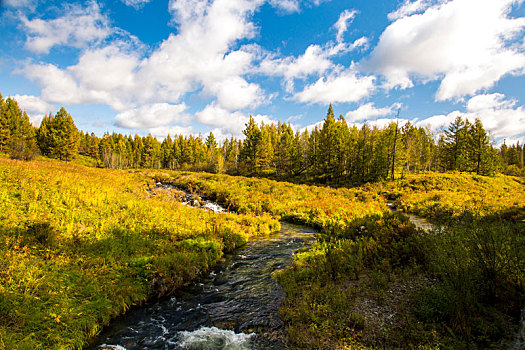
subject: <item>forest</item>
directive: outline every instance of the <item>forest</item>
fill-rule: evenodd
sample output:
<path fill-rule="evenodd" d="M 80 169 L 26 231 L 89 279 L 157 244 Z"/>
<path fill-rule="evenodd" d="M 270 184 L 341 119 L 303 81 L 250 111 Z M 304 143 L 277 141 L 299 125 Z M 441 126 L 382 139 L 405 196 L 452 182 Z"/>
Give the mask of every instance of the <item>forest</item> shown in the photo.
<path fill-rule="evenodd" d="M 27 115 L 13 98 L 3 99 L 0 94 L 0 151 L 8 152 L 12 158 L 31 160 L 36 154 L 67 161 L 80 154 L 90 158 L 100 167 L 116 169 L 143 168 L 201 171 L 234 175 L 255 176 L 302 183 L 320 183 L 334 185 L 354 185 L 402 176 L 407 172 L 444 171 L 474 172 L 483 175 L 492 175 L 498 172 L 511 175 L 524 175 L 524 147 L 519 143 L 494 147 L 487 132 L 479 119 L 472 122 L 459 117 L 440 133 L 433 133 L 428 128 L 416 127 L 409 122 L 402 125 L 392 122 L 384 127 L 372 126 L 366 123 L 359 128 L 354 125 L 349 126 L 341 114 L 336 120 L 331 104 L 323 122 L 312 130 L 294 131 L 291 125 L 283 123 L 257 125 L 252 117 L 244 130 L 245 139 L 231 138 L 218 142 L 211 131 L 205 138 L 201 136 L 168 135 L 161 141 L 151 135 L 145 137 L 107 133 L 100 137 L 95 134 L 78 130 L 70 114 L 63 107 L 56 113 L 44 117 L 39 127 L 32 126 Z"/>

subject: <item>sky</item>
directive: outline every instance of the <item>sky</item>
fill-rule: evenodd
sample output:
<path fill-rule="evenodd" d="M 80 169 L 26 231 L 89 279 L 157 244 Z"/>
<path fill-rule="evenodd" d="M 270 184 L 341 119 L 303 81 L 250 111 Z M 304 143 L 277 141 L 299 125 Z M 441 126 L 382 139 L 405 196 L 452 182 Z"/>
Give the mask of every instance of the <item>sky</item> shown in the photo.
<path fill-rule="evenodd" d="M 343 115 L 349 124 L 387 125 L 399 113 L 399 121 L 430 128 L 437 133 L 458 117 L 481 120 L 496 144 L 525 141 L 525 0 L 112 0 L 71 1 L 19 0 L 0 0 L 0 94 L 16 99 L 37 126 L 44 114 L 55 113 L 63 106 L 73 117 L 78 128 L 102 136 L 105 131 L 163 138 L 169 134 L 208 134 L 211 130 L 217 138 L 240 137 L 250 116 L 263 123 L 290 122 L 296 131 L 321 123 L 332 103 L 336 116 Z"/>

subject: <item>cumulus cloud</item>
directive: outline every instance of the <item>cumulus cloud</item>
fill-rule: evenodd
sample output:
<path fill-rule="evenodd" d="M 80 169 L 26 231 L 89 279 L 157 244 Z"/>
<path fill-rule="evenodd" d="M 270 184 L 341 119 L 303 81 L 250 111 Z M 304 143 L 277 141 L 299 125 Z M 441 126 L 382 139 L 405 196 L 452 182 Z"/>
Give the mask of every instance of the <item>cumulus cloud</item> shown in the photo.
<path fill-rule="evenodd" d="M 314 83 L 306 86 L 302 91 L 295 94 L 293 98 L 299 102 L 308 103 L 323 103 L 323 104 L 339 102 L 356 102 L 368 96 L 374 91 L 375 87 L 374 82 L 376 77 L 372 76 L 358 76 L 355 70 L 352 67 L 339 74 L 334 74 L 321 78 Z"/>
<path fill-rule="evenodd" d="M 217 135 L 222 135 L 226 137 L 231 136 L 239 138 L 245 137 L 242 133 L 249 121 L 249 116 L 237 111 L 235 113 L 222 108 L 216 104 L 212 103 L 204 108 L 203 110 L 196 113 L 196 117 L 197 121 L 209 126 L 216 127 L 214 135 L 217 131 Z M 253 115 L 254 118 L 257 123 L 262 123 L 269 124 L 277 122 L 267 115 Z"/>
<path fill-rule="evenodd" d="M 292 92 L 294 87 L 294 79 L 301 78 L 303 79 L 313 74 L 321 74 L 333 67 L 333 63 L 328 58 L 328 52 L 318 45 L 311 45 L 306 49 L 304 54 L 297 57 L 288 57 L 276 59 L 267 58 L 260 63 L 259 70 L 267 75 L 282 76 L 285 78 L 285 88 L 287 92 Z"/>
<path fill-rule="evenodd" d="M 337 30 L 336 43 L 328 42 L 323 46 L 315 44 L 309 45 L 303 54 L 296 57 L 292 56 L 277 58 L 271 55 L 267 55 L 260 63 L 258 68 L 258 72 L 272 76 L 283 76 L 283 85 L 286 92 L 293 93 L 296 79 L 306 79 L 311 76 L 319 76 L 332 70 L 332 75 L 342 70 L 342 66 L 334 64 L 331 58 L 340 54 L 364 47 L 368 45 L 368 39 L 364 37 L 359 38 L 351 43 L 345 43 L 343 39 L 343 34 L 347 31 L 348 22 L 352 20 L 358 12 L 354 10 L 345 10 L 340 15 L 338 20 L 333 26 Z"/>
<path fill-rule="evenodd" d="M 27 95 L 16 95 L 11 97 L 17 101 L 21 109 L 25 111 L 29 115 L 31 123 L 34 125 L 39 125 L 44 116 L 56 110 L 56 107 L 50 104 L 39 97 Z"/>
<path fill-rule="evenodd" d="M 26 48 L 36 53 L 43 54 L 47 54 L 52 47 L 58 45 L 66 45 L 80 48 L 85 47 L 90 43 L 100 41 L 106 38 L 111 32 L 107 18 L 101 14 L 100 9 L 97 3 L 93 0 L 86 8 L 79 6 L 72 5 L 66 6 L 65 16 L 49 20 L 44 20 L 39 18 L 29 19 L 25 17 L 20 18 L 27 31 Z"/>
<path fill-rule="evenodd" d="M 435 130 L 446 127 L 459 116 L 472 122 L 478 117 L 486 129 L 490 131 L 494 138 L 499 139 L 506 137 L 517 140 L 525 141 L 525 110 L 524 106 L 520 106 L 516 107 L 517 101 L 506 99 L 504 94 L 497 93 L 491 94 L 483 94 L 472 97 L 467 101 L 465 111 L 454 111 L 446 115 L 437 115 L 427 118 L 416 123 L 417 126 L 428 126 Z"/>
<path fill-rule="evenodd" d="M 378 44 L 374 49 L 369 60 L 365 66 L 386 77 L 385 87 L 390 89 L 395 87 L 404 88 L 412 87 L 414 77 L 423 81 L 442 80 L 435 97 L 439 101 L 447 100 L 475 94 L 484 89 L 490 88 L 506 74 L 523 74 L 525 66 L 525 54 L 523 49 L 513 43 L 517 40 L 521 42 L 525 25 L 525 17 L 514 18 L 509 16 L 512 6 L 521 1 L 513 0 L 459 0 L 447 1 L 441 0 L 435 5 L 429 7 L 429 1 L 405 2 L 396 15 L 391 15 L 395 20 L 382 34 Z M 424 10 L 421 14 L 411 15 L 413 12 Z"/>
<path fill-rule="evenodd" d="M 357 11 L 353 10 L 346 10 L 341 13 L 339 18 L 335 25 L 334 26 L 337 30 L 337 34 L 336 39 L 338 43 L 343 42 L 343 36 L 344 34 L 347 30 L 348 26 L 348 22 L 353 20 L 357 13 Z"/>
<path fill-rule="evenodd" d="M 365 120 L 382 116 L 385 116 L 393 113 L 393 112 L 401 107 L 401 104 L 397 103 L 387 107 L 377 108 L 373 102 L 369 102 L 360 106 L 355 110 L 347 112 L 346 115 L 347 120 L 352 122 L 356 121 Z"/>
<path fill-rule="evenodd" d="M 391 20 L 395 20 L 417 13 L 424 11 L 432 5 L 432 0 L 419 0 L 413 1 L 409 0 L 405 0 L 402 6 L 395 11 L 388 14 L 388 18 Z"/>
<path fill-rule="evenodd" d="M 270 0 L 269 2 L 271 6 L 272 6 L 286 13 L 290 13 L 299 12 L 300 8 L 300 4 L 299 4 L 298 0 Z"/>
<path fill-rule="evenodd" d="M 172 124 L 187 124 L 190 120 L 190 116 L 184 113 L 187 107 L 184 103 L 176 105 L 172 105 L 167 103 L 155 103 L 157 104 L 145 105 L 138 108 L 123 112 L 118 114 L 115 118 L 116 125 L 121 127 L 133 129 L 149 129 L 169 126 Z"/>
<path fill-rule="evenodd" d="M 252 63 L 257 54 L 251 46 L 243 46 L 234 50 L 235 45 L 239 40 L 253 38 L 256 32 L 254 25 L 249 21 L 249 17 L 262 4 L 264 0 L 171 0 L 169 7 L 175 21 L 179 28 L 177 34 L 172 34 L 148 55 L 144 56 L 130 45 L 117 42 L 101 47 L 90 47 L 81 54 L 78 63 L 62 69 L 52 64 L 29 64 L 23 71 L 29 78 L 37 80 L 42 86 L 42 97 L 52 102 L 73 104 L 88 103 L 106 103 L 116 110 L 123 112 L 141 105 L 149 105 L 162 102 L 176 104 L 188 93 L 200 91 L 204 94 L 215 98 L 220 107 L 231 110 L 256 107 L 267 100 L 263 90 L 258 84 L 247 81 L 244 76 L 253 69 Z"/>
<path fill-rule="evenodd" d="M 253 83 L 249 83 L 244 79 L 238 76 L 235 76 L 216 82 L 209 83 L 206 89 L 217 97 L 217 102 L 226 109 L 235 110 L 244 109 L 248 107 L 255 108 L 266 100 L 263 92 L 259 85 Z"/>

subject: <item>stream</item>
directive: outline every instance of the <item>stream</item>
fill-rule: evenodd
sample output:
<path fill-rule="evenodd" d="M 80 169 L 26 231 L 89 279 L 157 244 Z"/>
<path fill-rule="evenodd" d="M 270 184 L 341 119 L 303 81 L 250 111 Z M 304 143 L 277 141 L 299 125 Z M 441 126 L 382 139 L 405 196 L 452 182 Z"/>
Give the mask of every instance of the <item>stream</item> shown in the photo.
<path fill-rule="evenodd" d="M 178 291 L 171 296 L 142 307 L 134 308 L 111 323 L 95 340 L 90 349 L 115 349 L 119 350 L 150 349 L 286 349 L 287 336 L 279 314 L 279 309 L 284 299 L 284 293 L 276 280 L 272 277 L 272 273 L 291 264 L 294 251 L 312 243 L 316 231 L 310 228 L 281 223 L 281 231 L 269 237 L 252 240 L 218 265 L 209 275 Z"/>

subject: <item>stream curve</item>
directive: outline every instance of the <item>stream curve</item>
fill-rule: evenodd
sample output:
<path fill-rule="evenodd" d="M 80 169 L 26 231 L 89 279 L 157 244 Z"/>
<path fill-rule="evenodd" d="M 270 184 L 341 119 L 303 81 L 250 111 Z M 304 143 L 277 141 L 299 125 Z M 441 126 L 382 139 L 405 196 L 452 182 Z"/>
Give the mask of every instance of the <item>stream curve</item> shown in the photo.
<path fill-rule="evenodd" d="M 90 349 L 116 349 L 121 350 L 148 349 L 286 349 L 287 338 L 283 323 L 279 316 L 279 309 L 284 299 L 284 293 L 276 280 L 272 277 L 272 273 L 291 264 L 295 251 L 313 242 L 315 230 L 310 228 L 282 223 L 280 232 L 271 236 L 252 240 L 222 262 L 207 276 L 180 290 L 171 296 L 142 307 L 135 308 L 112 322 L 95 340 Z"/>

